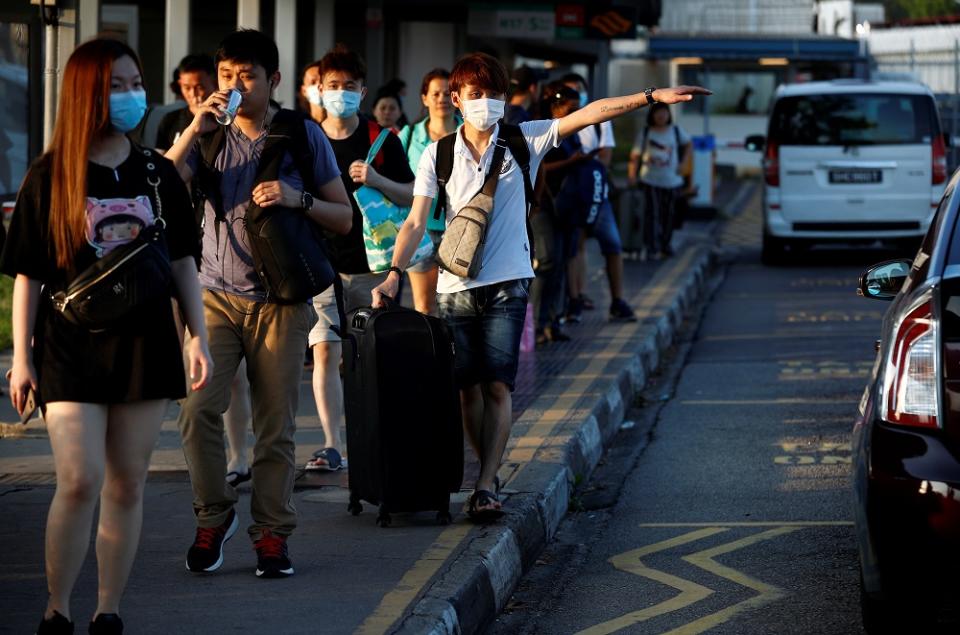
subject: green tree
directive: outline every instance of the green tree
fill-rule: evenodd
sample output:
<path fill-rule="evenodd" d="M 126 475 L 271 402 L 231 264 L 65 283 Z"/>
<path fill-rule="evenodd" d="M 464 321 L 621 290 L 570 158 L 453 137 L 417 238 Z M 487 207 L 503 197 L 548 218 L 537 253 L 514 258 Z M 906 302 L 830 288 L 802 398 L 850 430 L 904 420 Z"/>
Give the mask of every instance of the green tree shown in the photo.
<path fill-rule="evenodd" d="M 957 0 L 883 0 L 886 11 L 886 19 L 890 21 L 904 19 L 916 19 L 959 14 L 960 10 Z"/>

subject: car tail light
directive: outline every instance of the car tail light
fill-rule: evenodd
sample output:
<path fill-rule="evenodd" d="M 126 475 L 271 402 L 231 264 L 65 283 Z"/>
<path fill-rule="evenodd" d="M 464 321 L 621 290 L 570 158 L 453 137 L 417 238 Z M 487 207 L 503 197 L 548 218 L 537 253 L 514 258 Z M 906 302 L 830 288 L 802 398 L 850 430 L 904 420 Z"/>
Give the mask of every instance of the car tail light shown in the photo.
<path fill-rule="evenodd" d="M 767 185 L 774 187 L 779 187 L 780 183 L 779 172 L 779 144 L 771 138 L 768 138 L 763 161 L 764 178 Z"/>
<path fill-rule="evenodd" d="M 937 323 L 933 314 L 933 302 L 928 298 L 909 312 L 897 326 L 896 337 L 890 348 L 885 376 L 886 421 L 900 425 L 931 428 L 938 428 L 939 412 L 939 359 L 937 339 Z"/>
<path fill-rule="evenodd" d="M 946 147 L 943 135 L 938 134 L 934 136 L 932 147 L 932 185 L 938 185 L 944 183 L 947 179 L 947 170 Z"/>

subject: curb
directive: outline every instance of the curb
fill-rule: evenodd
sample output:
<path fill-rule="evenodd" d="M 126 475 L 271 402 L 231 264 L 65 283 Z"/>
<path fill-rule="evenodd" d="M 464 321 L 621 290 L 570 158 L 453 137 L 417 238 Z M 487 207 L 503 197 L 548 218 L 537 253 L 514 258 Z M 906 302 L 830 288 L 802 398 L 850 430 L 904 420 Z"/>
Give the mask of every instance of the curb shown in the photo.
<path fill-rule="evenodd" d="M 413 608 L 390 632 L 402 635 L 425 634 L 436 635 L 470 634 L 480 632 L 502 611 L 524 574 L 532 567 L 541 551 L 554 536 L 567 511 L 569 496 L 577 477 L 587 478 L 601 459 L 604 449 L 617 433 L 627 408 L 659 365 L 661 354 L 673 341 L 686 313 L 703 295 L 707 287 L 708 275 L 717 263 L 717 254 L 706 245 L 697 245 L 693 261 L 663 312 L 637 342 L 632 355 L 621 367 L 615 380 L 591 406 L 584 420 L 563 426 L 559 434 L 568 438 L 556 462 L 533 461 L 508 485 L 519 493 L 510 495 L 503 522 L 472 532 L 464 548 L 449 565 L 442 570 Z"/>

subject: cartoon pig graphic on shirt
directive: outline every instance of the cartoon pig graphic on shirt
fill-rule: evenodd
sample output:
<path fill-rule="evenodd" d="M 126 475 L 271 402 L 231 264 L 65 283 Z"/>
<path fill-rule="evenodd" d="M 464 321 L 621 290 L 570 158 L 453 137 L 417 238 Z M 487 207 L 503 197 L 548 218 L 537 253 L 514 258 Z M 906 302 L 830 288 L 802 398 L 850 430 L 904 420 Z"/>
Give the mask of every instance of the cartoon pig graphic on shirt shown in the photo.
<path fill-rule="evenodd" d="M 154 224 L 155 220 L 150 199 L 146 196 L 138 196 L 133 199 L 123 198 L 107 199 L 87 198 L 86 215 L 86 231 L 88 243 L 96 250 L 98 257 L 102 257 L 114 249 L 133 241 L 145 228 Z"/>

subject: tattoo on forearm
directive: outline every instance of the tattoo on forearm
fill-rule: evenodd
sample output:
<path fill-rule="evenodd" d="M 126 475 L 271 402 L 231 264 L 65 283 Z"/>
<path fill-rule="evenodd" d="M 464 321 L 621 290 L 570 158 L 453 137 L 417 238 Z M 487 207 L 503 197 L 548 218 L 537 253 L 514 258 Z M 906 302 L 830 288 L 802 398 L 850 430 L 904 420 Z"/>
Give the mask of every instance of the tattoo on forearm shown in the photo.
<path fill-rule="evenodd" d="M 624 110 L 624 105 L 610 106 L 605 105 L 600 108 L 600 113 L 605 113 L 611 111 L 620 111 Z"/>

